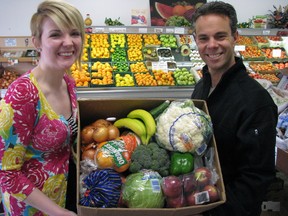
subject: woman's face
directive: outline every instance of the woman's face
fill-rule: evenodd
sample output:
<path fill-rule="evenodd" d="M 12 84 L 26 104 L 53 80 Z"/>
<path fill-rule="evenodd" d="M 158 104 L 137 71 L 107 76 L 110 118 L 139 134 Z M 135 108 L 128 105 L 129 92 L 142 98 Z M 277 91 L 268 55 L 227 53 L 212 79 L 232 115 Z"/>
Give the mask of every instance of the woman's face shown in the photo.
<path fill-rule="evenodd" d="M 45 18 L 42 24 L 42 28 L 43 30 L 41 38 L 40 46 L 41 50 L 41 57 L 40 61 L 43 66 L 52 68 L 56 70 L 68 70 L 72 65 L 78 58 L 80 54 L 82 47 L 82 43 L 81 32 L 76 29 L 68 29 L 64 31 L 60 30 L 53 21 L 49 18 Z"/>
<path fill-rule="evenodd" d="M 200 56 L 207 65 L 211 73 L 225 72 L 228 69 L 235 63 L 234 54 L 234 48 L 238 33 L 232 34 L 230 26 L 229 18 L 226 16 L 222 16 L 214 14 L 209 14 L 198 18 L 195 24 L 195 29 L 196 33 L 195 38 Z"/>

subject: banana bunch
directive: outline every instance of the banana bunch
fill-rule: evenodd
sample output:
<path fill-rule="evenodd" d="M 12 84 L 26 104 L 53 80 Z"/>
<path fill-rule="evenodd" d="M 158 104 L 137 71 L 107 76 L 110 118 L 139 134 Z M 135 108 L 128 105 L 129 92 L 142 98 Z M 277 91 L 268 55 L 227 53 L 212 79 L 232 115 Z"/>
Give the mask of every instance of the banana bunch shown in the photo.
<path fill-rule="evenodd" d="M 156 130 L 156 123 L 154 118 L 151 114 L 151 113 L 143 109 L 135 109 L 128 113 L 127 117 L 119 119 L 118 120 L 114 122 L 114 125 L 119 128 L 126 128 L 131 130 L 132 131 L 140 137 L 142 143 L 146 145 L 148 144 L 152 136 L 155 134 Z"/>

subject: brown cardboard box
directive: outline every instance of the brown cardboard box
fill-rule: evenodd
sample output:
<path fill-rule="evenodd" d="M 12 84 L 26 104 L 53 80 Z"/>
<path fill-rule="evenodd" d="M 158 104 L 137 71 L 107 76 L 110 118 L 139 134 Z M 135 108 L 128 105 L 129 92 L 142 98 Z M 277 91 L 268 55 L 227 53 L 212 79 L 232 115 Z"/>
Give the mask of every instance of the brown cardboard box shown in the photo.
<path fill-rule="evenodd" d="M 151 208 L 140 209 L 126 208 L 97 208 L 87 207 L 77 204 L 78 215 L 88 216 L 92 215 L 103 216 L 110 216 L 114 215 L 121 216 L 163 216 L 186 216 L 200 213 L 218 206 L 226 201 L 225 189 L 224 186 L 216 145 L 214 138 L 213 137 L 210 144 L 215 147 L 215 162 L 216 170 L 220 177 L 217 183 L 217 186 L 220 191 L 220 200 L 214 203 L 213 203 L 190 207 L 176 208 L 159 208 L 155 209 Z M 129 111 L 138 108 L 149 110 L 155 107 L 167 99 L 102 99 L 95 99 L 91 100 L 78 100 L 79 110 L 79 125 L 78 134 L 83 127 L 100 118 L 115 117 L 117 118 L 126 117 Z M 79 180 L 80 172 L 79 168 L 80 166 L 80 135 L 78 138 L 77 153 L 78 151 L 77 170 L 78 181 L 77 188 L 77 203 L 79 203 L 79 188 L 80 184 Z M 208 110 L 205 101 L 199 100 L 194 100 L 194 104 L 199 108 L 208 113 Z"/>
<path fill-rule="evenodd" d="M 276 163 L 276 168 L 280 171 L 287 175 L 288 175 L 288 152 L 283 150 L 279 148 L 277 148 Z"/>

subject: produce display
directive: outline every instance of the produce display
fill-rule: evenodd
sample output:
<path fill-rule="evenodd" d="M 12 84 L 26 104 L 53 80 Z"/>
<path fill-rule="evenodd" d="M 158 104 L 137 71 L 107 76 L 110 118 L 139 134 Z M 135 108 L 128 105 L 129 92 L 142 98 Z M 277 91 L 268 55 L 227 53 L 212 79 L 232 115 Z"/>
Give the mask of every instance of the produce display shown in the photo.
<path fill-rule="evenodd" d="M 15 72 L 7 70 L 3 70 L 3 72 L 0 72 L 0 89 L 7 89 L 10 84 L 19 77 L 19 74 Z"/>
<path fill-rule="evenodd" d="M 205 64 L 202 60 L 197 49 L 193 49 L 194 38 L 189 35 L 157 34 L 132 34 L 113 33 L 109 34 L 88 34 L 85 38 L 85 47 L 82 59 L 88 60 L 83 62 L 85 71 L 79 74 L 80 69 L 71 68 L 71 72 L 77 70 L 76 83 L 78 87 L 139 87 L 186 86 L 190 87 L 195 85 L 200 77 L 193 72 L 194 68 L 198 72 Z M 287 51 L 283 46 L 283 40 L 281 36 L 248 36 L 240 35 L 236 43 L 239 46 L 244 46 L 244 50 L 238 51 L 238 55 L 243 58 L 244 62 L 248 63 L 248 71 L 252 72 L 251 77 L 256 78 L 261 77 L 269 80 L 276 84 L 279 80 L 279 74 L 282 69 L 286 69 L 288 60 Z M 184 61 L 191 62 L 191 66 L 185 67 L 178 66 L 178 62 Z M 163 68 L 163 62 L 168 66 Z M 175 62 L 172 68 L 171 62 Z M 262 73 L 269 73 L 269 76 Z"/>
<path fill-rule="evenodd" d="M 111 121 L 107 119 L 96 119 L 89 124 L 82 127 L 80 137 L 81 153 L 80 162 L 81 166 L 80 175 L 81 186 L 80 191 L 80 205 L 101 208 L 119 207 L 124 208 L 169 208 L 202 205 L 220 200 L 220 193 L 216 183 L 219 178 L 214 165 L 214 149 L 208 145 L 212 136 L 211 121 L 209 115 L 195 106 L 191 99 L 171 101 L 167 100 L 149 110 L 138 108 L 131 110 L 124 116 Z M 175 143 L 175 148 L 168 147 L 167 141 L 160 140 L 165 136 L 163 130 L 174 131 L 173 121 L 175 123 L 177 136 L 182 138 Z M 200 130 L 195 128 L 193 124 L 202 125 Z M 184 123 L 188 127 L 181 127 Z M 163 122 L 163 118 L 168 119 Z"/>
<path fill-rule="evenodd" d="M 175 55 L 184 57 L 191 53 L 191 49 L 189 45 L 192 39 L 187 39 L 182 35 L 178 37 L 172 34 L 129 34 L 115 33 L 109 34 L 101 33 L 99 34 L 86 34 L 85 39 L 85 47 L 82 58 L 83 62 L 82 68 L 76 68 L 75 64 L 71 67 L 71 71 L 76 82 L 77 87 L 118 87 L 169 86 L 191 86 L 195 85 L 195 79 L 189 68 L 184 72 L 180 74 L 173 72 L 178 68 L 176 62 L 172 65 L 171 61 L 175 61 Z M 157 66 L 157 63 L 161 65 L 165 61 L 168 67 Z"/>

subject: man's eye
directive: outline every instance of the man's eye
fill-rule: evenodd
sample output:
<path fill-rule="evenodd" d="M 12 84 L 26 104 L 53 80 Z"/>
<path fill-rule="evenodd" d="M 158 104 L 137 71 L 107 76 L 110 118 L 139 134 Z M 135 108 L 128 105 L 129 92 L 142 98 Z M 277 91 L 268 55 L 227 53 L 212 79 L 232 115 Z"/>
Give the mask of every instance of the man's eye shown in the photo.
<path fill-rule="evenodd" d="M 216 38 L 218 40 L 224 40 L 226 37 L 226 35 L 217 35 Z"/>
<path fill-rule="evenodd" d="M 199 37 L 198 40 L 203 42 L 208 40 L 207 37 Z"/>

